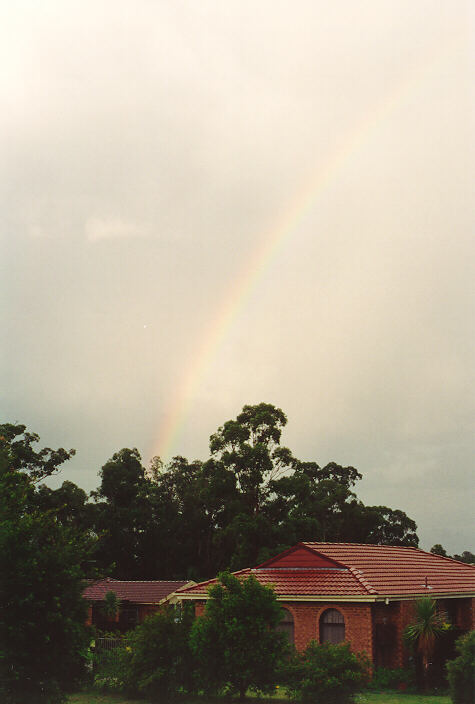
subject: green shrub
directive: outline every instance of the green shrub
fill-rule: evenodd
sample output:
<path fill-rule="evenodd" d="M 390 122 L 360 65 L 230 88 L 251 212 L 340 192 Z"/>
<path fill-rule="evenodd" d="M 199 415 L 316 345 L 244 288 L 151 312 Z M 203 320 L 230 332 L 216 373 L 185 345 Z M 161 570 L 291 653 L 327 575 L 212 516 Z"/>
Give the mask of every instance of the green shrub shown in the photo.
<path fill-rule="evenodd" d="M 456 643 L 456 650 L 459 654 L 459 656 L 446 664 L 451 698 L 455 704 L 472 704 L 475 700 L 474 681 L 475 683 L 475 631 L 471 631 L 458 639 Z"/>
<path fill-rule="evenodd" d="M 151 698 L 164 699 L 181 692 L 193 692 L 194 671 L 193 660 L 189 645 L 189 636 L 193 615 L 189 608 L 179 609 L 169 607 L 150 616 L 131 633 L 126 650 L 124 678 L 125 689 L 130 693 L 143 695 Z"/>
<path fill-rule="evenodd" d="M 374 670 L 372 677 L 369 683 L 369 688 L 375 690 L 394 689 L 398 689 L 406 686 L 410 687 L 414 685 L 414 673 L 409 670 L 401 668 L 395 669 L 390 669 L 381 667 Z"/>
<path fill-rule="evenodd" d="M 249 688 L 256 693 L 268 694 L 275 691 L 277 668 L 289 648 L 285 635 L 274 630 L 282 617 L 282 610 L 272 589 L 261 585 L 253 575 L 242 581 L 228 573 L 221 573 L 217 583 L 209 591 L 209 597 L 204 615 L 195 621 L 191 635 L 191 646 L 196 658 L 200 689 L 207 694 L 221 692 L 238 693 L 242 699 Z"/>
<path fill-rule="evenodd" d="M 93 685 L 95 689 L 106 692 L 123 692 L 126 688 L 126 681 L 130 658 L 130 654 L 125 645 L 112 650 L 96 653 L 94 657 L 94 668 Z"/>
<path fill-rule="evenodd" d="M 294 655 L 284 673 L 286 689 L 291 698 L 300 702 L 315 704 L 349 704 L 354 701 L 354 695 L 364 687 L 368 676 L 368 661 L 365 656 L 353 654 L 350 650 L 349 644 L 333 645 L 328 643 L 320 645 L 315 641 L 311 641 L 304 653 Z"/>

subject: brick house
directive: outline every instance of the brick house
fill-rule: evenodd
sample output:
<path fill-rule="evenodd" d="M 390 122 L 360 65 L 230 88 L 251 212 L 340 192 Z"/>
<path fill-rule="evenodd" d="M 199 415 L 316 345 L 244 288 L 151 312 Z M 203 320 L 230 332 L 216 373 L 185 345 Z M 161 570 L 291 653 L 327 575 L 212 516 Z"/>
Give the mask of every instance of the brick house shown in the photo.
<path fill-rule="evenodd" d="M 395 668 L 405 666 L 405 656 L 401 634 L 412 618 L 415 599 L 431 595 L 456 628 L 465 631 L 474 628 L 475 606 L 475 567 L 411 547 L 307 542 L 299 544 L 254 568 L 248 568 L 235 573 L 240 579 L 253 575 L 261 584 L 273 587 L 284 610 L 284 615 L 280 628 L 288 633 L 290 639 L 300 651 L 313 639 L 336 643 L 346 640 L 355 652 L 366 652 L 374 666 Z M 175 596 L 180 601 L 190 600 L 194 602 L 197 615 L 203 613 L 209 589 L 217 580 L 211 580 L 181 590 Z"/>
<path fill-rule="evenodd" d="M 126 631 L 142 622 L 147 615 L 157 610 L 171 599 L 175 592 L 184 587 L 194 585 L 196 582 L 184 581 L 122 581 L 109 578 L 93 582 L 86 587 L 83 593 L 83 597 L 88 603 L 88 610 L 87 625 L 94 625 L 103 630 L 111 630 Z M 103 612 L 104 599 L 107 592 L 113 592 L 120 601 L 120 608 L 115 618 L 111 619 L 106 617 Z"/>

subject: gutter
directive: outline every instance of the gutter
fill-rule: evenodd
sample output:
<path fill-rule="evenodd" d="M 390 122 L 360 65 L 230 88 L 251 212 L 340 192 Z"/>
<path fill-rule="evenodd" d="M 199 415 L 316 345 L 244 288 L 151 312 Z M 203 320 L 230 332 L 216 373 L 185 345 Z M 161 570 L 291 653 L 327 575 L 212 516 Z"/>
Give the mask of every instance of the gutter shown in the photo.
<path fill-rule="evenodd" d="M 475 593 L 464 593 L 424 592 L 407 595 L 384 595 L 380 594 L 374 595 L 341 596 L 329 595 L 277 595 L 277 601 L 282 602 L 344 602 L 365 603 L 409 601 L 429 596 L 436 599 L 475 598 Z M 173 604 L 177 601 L 188 600 L 192 601 L 199 600 L 209 600 L 209 594 L 185 594 L 175 593 Z"/>

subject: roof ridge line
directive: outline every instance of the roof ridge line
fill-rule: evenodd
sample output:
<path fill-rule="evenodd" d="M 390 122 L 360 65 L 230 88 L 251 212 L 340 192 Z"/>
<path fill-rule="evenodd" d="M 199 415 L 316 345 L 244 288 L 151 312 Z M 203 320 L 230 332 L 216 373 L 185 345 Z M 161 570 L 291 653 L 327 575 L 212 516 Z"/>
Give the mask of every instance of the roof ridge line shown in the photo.
<path fill-rule="evenodd" d="M 183 591 L 187 591 L 189 589 L 195 589 L 196 587 L 200 587 L 209 584 L 213 582 L 218 582 L 218 575 L 217 577 L 197 583 L 183 590 Z M 234 575 L 238 575 L 242 573 L 247 571 L 251 571 L 251 568 L 247 567 L 248 568 L 243 568 L 240 570 L 235 571 L 230 574 Z M 188 581 L 192 581 L 194 580 L 190 580 Z"/>
<path fill-rule="evenodd" d="M 96 583 L 108 581 L 118 583 L 123 583 L 127 584 L 134 583 L 144 584 L 159 583 L 175 583 L 182 582 L 187 583 L 191 580 L 118 580 L 114 578 L 99 578 Z"/>
<path fill-rule="evenodd" d="M 382 543 L 368 543 L 346 542 L 338 542 L 320 541 L 322 542 L 314 541 L 303 541 L 303 544 L 310 545 L 318 545 L 341 546 L 359 546 L 367 548 L 392 548 L 409 549 L 416 550 L 420 552 L 426 552 L 418 547 L 414 546 L 394 545 L 392 544 L 390 545 Z"/>
<path fill-rule="evenodd" d="M 459 565 L 465 565 L 472 568 L 475 566 L 474 563 L 465 563 L 451 556 L 447 555 L 439 555 L 435 553 L 417 548 L 416 549 L 423 553 L 433 557 L 441 558 L 445 560 L 449 561 L 452 563 L 456 563 Z"/>
<path fill-rule="evenodd" d="M 369 594 L 376 594 L 378 593 L 366 579 L 362 575 L 361 571 L 353 566 L 349 566 L 349 570 L 361 584 Z"/>

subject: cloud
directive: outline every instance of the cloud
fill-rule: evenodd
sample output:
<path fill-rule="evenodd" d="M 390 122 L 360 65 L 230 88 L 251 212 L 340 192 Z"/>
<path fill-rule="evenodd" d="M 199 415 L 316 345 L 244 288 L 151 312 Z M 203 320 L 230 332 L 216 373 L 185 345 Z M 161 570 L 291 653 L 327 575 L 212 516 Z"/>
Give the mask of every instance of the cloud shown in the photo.
<path fill-rule="evenodd" d="M 118 218 L 102 218 L 94 217 L 87 220 L 85 226 L 85 235 L 88 241 L 94 242 L 105 239 L 124 238 L 137 238 L 150 236 L 150 227 L 143 224 L 139 225 L 135 223 Z"/>

